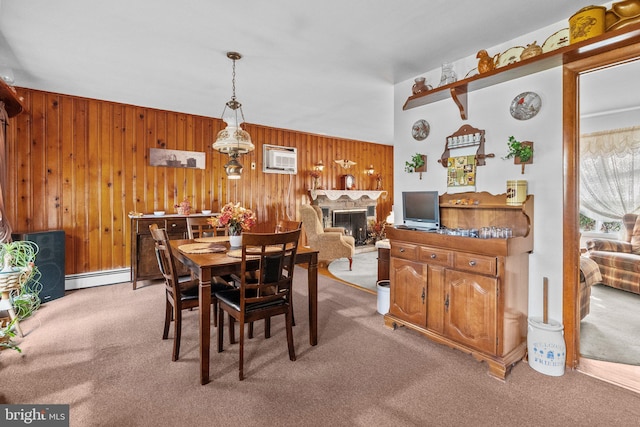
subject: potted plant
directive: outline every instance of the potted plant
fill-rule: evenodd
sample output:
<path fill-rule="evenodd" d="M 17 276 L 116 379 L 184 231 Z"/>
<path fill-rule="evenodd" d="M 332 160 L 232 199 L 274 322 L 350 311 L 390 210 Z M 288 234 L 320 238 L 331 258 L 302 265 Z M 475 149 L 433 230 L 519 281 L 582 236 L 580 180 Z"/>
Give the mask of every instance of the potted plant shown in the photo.
<path fill-rule="evenodd" d="M 422 179 L 422 172 L 427 172 L 426 163 L 426 155 L 421 154 L 417 153 L 411 157 L 410 161 L 405 161 L 405 172 L 410 173 L 415 172 L 419 172 L 420 174 L 419 178 Z"/>
<path fill-rule="evenodd" d="M 508 154 L 503 158 L 507 159 L 514 158 L 514 164 L 522 164 L 522 172 L 524 175 L 524 165 L 533 163 L 533 142 L 529 141 L 521 141 L 516 140 L 514 136 L 510 136 L 508 144 Z"/>
<path fill-rule="evenodd" d="M 39 308 L 41 302 L 39 296 L 42 286 L 39 280 L 41 274 L 37 266 L 34 264 L 39 248 L 36 243 L 29 241 L 15 241 L 0 243 L 0 259 L 3 263 L 3 267 L 0 271 L 0 289 L 6 292 L 10 292 L 11 298 L 11 303 L 18 319 L 21 320 L 30 316 Z"/>

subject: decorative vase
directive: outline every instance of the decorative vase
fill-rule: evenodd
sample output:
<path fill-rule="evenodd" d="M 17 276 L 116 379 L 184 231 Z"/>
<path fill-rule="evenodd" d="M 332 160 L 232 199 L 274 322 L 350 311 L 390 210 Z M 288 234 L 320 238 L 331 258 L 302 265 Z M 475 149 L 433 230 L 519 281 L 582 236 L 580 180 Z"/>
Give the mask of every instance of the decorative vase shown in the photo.
<path fill-rule="evenodd" d="M 415 83 L 412 87 L 412 93 L 415 95 L 432 89 L 431 86 L 426 84 L 426 78 L 424 77 L 419 77 L 415 79 L 414 78 Z"/>
<path fill-rule="evenodd" d="M 233 248 L 237 248 L 242 246 L 242 236 L 241 234 L 239 235 L 230 235 L 229 238 L 230 246 Z"/>
<path fill-rule="evenodd" d="M 440 87 L 453 83 L 457 81 L 457 76 L 451 63 L 442 63 L 442 71 L 441 80 L 439 86 Z"/>

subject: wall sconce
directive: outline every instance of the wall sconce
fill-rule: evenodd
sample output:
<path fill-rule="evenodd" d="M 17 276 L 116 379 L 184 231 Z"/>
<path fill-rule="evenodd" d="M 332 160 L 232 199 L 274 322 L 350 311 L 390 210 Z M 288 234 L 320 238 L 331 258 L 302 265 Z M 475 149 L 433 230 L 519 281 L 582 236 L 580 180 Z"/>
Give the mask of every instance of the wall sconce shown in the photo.
<path fill-rule="evenodd" d="M 375 170 L 373 166 L 373 165 L 369 165 L 369 166 L 366 170 L 365 168 L 365 172 L 368 176 L 372 176 L 375 172 Z"/>
<path fill-rule="evenodd" d="M 347 169 L 349 169 L 351 166 L 356 165 L 356 162 L 351 161 L 346 159 L 342 160 L 335 160 L 335 163 L 339 164 L 342 168 Z"/>
<path fill-rule="evenodd" d="M 324 165 L 322 160 L 320 160 L 313 166 L 313 170 L 320 172 L 322 172 L 324 168 Z"/>

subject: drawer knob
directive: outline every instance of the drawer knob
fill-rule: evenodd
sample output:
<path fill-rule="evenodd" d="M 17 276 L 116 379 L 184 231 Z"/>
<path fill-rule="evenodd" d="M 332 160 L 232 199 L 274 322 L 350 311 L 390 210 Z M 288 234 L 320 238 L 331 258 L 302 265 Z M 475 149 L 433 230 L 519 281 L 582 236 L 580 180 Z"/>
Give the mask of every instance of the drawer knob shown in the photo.
<path fill-rule="evenodd" d="M 406 249 L 402 248 L 399 250 L 401 253 L 405 251 L 405 250 Z"/>
<path fill-rule="evenodd" d="M 433 253 L 430 255 L 431 260 L 432 259 L 436 259 L 437 257 L 437 255 Z"/>
<path fill-rule="evenodd" d="M 176 223 L 172 223 L 171 226 L 171 227 L 175 227 L 178 225 Z"/>
<path fill-rule="evenodd" d="M 470 261 L 469 262 L 469 266 L 471 266 L 472 267 L 476 265 L 476 261 L 472 260 Z"/>

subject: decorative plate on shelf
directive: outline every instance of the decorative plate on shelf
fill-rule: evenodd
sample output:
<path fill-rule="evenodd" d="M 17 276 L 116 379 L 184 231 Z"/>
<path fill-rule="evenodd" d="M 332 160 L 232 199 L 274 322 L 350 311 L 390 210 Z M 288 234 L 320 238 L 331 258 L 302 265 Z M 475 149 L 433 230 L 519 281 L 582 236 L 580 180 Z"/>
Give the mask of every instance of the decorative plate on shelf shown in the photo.
<path fill-rule="evenodd" d="M 515 97 L 511 103 L 510 108 L 510 113 L 515 119 L 522 120 L 528 120 L 535 116 L 541 110 L 541 99 L 539 95 L 533 92 L 523 92 Z"/>
<path fill-rule="evenodd" d="M 428 122 L 424 119 L 420 119 L 413 124 L 412 129 L 412 135 L 415 140 L 421 141 L 427 138 L 429 134 L 430 130 L 430 126 Z"/>
<path fill-rule="evenodd" d="M 545 41 L 542 46 L 542 52 L 545 53 L 555 50 L 561 47 L 567 46 L 570 42 L 569 37 L 569 27 L 564 29 L 560 30 L 548 37 Z"/>
<path fill-rule="evenodd" d="M 500 68 L 520 61 L 520 57 L 525 48 L 521 46 L 516 46 L 518 47 L 513 47 L 500 54 L 496 62 L 496 68 Z"/>

